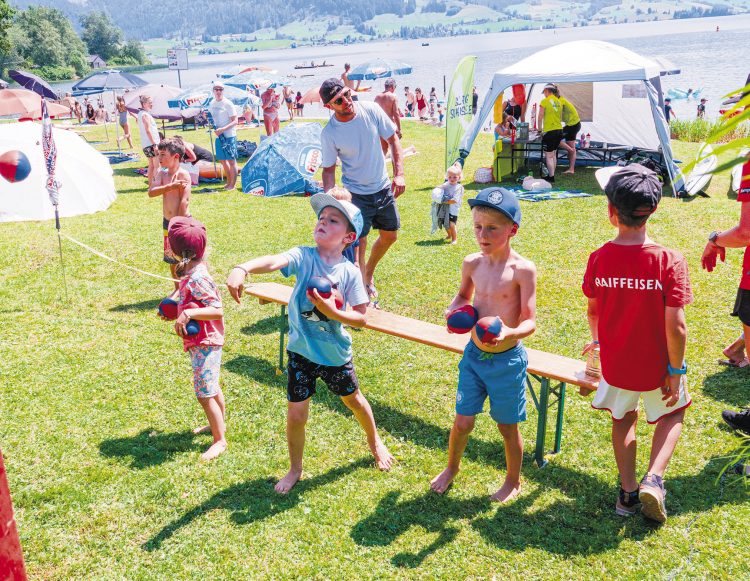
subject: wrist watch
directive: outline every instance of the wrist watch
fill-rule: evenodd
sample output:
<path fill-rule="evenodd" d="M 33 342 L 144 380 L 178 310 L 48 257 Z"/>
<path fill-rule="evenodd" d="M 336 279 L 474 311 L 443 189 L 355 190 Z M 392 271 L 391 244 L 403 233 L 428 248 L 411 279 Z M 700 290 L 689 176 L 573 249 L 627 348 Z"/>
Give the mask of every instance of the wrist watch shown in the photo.
<path fill-rule="evenodd" d="M 714 231 L 709 234 L 708 239 L 711 243 L 717 246 L 721 246 L 716 242 L 720 233 L 719 231 Z"/>
<path fill-rule="evenodd" d="M 671 366 L 672 365 L 668 363 L 667 368 L 668 374 L 671 375 L 685 375 L 687 372 L 687 366 L 686 362 L 683 362 L 683 364 L 681 368 L 675 368 Z"/>

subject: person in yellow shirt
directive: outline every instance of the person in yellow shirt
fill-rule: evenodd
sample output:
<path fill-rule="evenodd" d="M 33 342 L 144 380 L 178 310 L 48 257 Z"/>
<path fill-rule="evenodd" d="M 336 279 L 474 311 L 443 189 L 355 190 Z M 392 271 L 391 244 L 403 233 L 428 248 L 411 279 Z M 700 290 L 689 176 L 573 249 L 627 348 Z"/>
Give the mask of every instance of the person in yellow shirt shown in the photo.
<path fill-rule="evenodd" d="M 547 181 L 553 184 L 555 180 L 554 176 L 557 163 L 557 151 L 563 136 L 562 127 L 562 106 L 559 100 L 556 96 L 557 90 L 557 86 L 549 82 L 543 89 L 543 93 L 545 98 L 541 101 L 538 116 L 538 125 L 542 132 L 542 150 L 548 172 Z"/>
<path fill-rule="evenodd" d="M 574 174 L 576 157 L 576 146 L 577 136 L 581 128 L 581 124 L 579 115 L 573 104 L 560 94 L 558 89 L 556 95 L 562 106 L 562 120 L 565 125 L 563 129 L 563 140 L 560 145 L 568 152 L 569 164 L 569 169 L 564 172 L 566 174 Z"/>

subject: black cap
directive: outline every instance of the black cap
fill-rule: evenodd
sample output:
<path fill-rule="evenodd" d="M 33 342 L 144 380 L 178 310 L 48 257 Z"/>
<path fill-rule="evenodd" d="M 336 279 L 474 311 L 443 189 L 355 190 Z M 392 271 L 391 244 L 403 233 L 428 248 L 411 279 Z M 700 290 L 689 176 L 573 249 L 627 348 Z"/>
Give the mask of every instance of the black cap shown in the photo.
<path fill-rule="evenodd" d="M 319 94 L 324 105 L 329 103 L 345 86 L 342 80 L 338 78 L 330 78 L 322 83 L 319 90 Z"/>
<path fill-rule="evenodd" d="M 655 172 L 639 164 L 630 164 L 613 174 L 609 179 L 605 187 L 605 194 L 615 208 L 634 217 L 648 216 L 655 211 L 662 197 L 662 184 Z"/>

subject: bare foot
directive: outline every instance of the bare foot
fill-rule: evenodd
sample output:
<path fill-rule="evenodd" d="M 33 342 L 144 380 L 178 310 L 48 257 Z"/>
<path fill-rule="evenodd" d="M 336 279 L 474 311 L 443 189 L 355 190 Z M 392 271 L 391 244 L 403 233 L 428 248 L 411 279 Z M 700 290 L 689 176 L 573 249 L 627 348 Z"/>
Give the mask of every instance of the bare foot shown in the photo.
<path fill-rule="evenodd" d="M 374 449 L 370 449 L 375 459 L 378 469 L 382 471 L 389 471 L 394 461 L 394 458 L 384 444 L 379 440 Z"/>
<path fill-rule="evenodd" d="M 288 494 L 291 490 L 299 480 L 301 476 L 301 471 L 291 470 L 278 482 L 274 488 L 275 491 L 280 494 Z"/>
<path fill-rule="evenodd" d="M 452 240 L 450 244 L 453 245 L 457 244 L 457 240 Z"/>
<path fill-rule="evenodd" d="M 234 186 L 225 185 L 223 188 L 225 190 L 233 190 L 234 188 Z"/>
<path fill-rule="evenodd" d="M 744 348 L 744 344 L 741 343 L 739 344 L 734 343 L 723 350 L 723 354 L 733 363 L 738 363 L 742 361 L 745 357 Z"/>
<path fill-rule="evenodd" d="M 431 482 L 430 487 L 432 491 L 439 494 L 443 494 L 449 488 L 458 472 L 446 467 L 438 476 L 436 476 Z"/>
<path fill-rule="evenodd" d="M 574 175 L 574 171 L 572 170 L 567 170 L 563 172 L 565 174 Z"/>
<path fill-rule="evenodd" d="M 209 447 L 201 456 L 201 460 L 205 461 L 209 461 L 217 457 L 223 453 L 227 448 L 227 441 L 223 439 L 217 442 L 216 442 Z"/>
<path fill-rule="evenodd" d="M 520 483 L 511 483 L 506 480 L 501 488 L 491 496 L 491 500 L 494 501 L 504 503 L 513 499 L 521 492 Z"/>
<path fill-rule="evenodd" d="M 197 427 L 192 430 L 192 433 L 196 435 L 208 433 L 212 432 L 211 431 L 211 429 L 209 425 L 198 427 Z"/>

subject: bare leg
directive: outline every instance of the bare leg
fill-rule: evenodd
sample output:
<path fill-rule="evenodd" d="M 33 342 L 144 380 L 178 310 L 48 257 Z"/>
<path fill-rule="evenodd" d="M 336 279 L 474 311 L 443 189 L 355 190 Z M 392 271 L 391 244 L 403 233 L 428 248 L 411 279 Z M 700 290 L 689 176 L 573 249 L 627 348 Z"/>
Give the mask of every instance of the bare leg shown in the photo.
<path fill-rule="evenodd" d="M 364 276 L 363 280 L 366 286 L 372 283 L 374 272 L 376 267 L 379 262 L 396 240 L 398 235 L 397 231 L 380 230 L 378 238 L 373 245 L 364 270 Z"/>
<path fill-rule="evenodd" d="M 264 116 L 263 120 L 266 133 L 269 137 L 273 133 L 272 122 L 268 117 L 269 116 L 265 115 Z"/>
<path fill-rule="evenodd" d="M 302 462 L 305 439 L 305 427 L 309 414 L 309 399 L 302 402 L 288 402 L 286 433 L 290 460 L 290 469 L 286 475 L 276 484 L 275 489 L 276 493 L 284 494 L 288 493 L 299 480 L 302 473 Z"/>
<path fill-rule="evenodd" d="M 448 237 L 451 241 L 451 244 L 455 244 L 457 241 L 457 231 L 456 226 L 454 222 L 451 222 L 449 228 L 448 233 Z"/>
<path fill-rule="evenodd" d="M 625 491 L 632 491 L 638 489 L 638 482 L 636 476 L 636 454 L 637 450 L 636 433 L 636 427 L 638 416 L 637 412 L 628 412 L 622 420 L 616 421 L 613 420 L 612 429 L 612 442 L 615 458 L 620 476 L 621 486 Z"/>
<path fill-rule="evenodd" d="M 278 115 L 277 116 L 273 122 L 273 133 L 277 133 L 280 129 L 280 121 Z"/>
<path fill-rule="evenodd" d="M 149 190 L 152 184 L 153 184 L 154 176 L 158 170 L 159 163 L 158 158 L 154 157 L 155 158 L 149 158 L 148 162 L 147 181 Z"/>
<path fill-rule="evenodd" d="M 551 152 L 545 152 L 545 158 L 546 164 L 548 171 L 550 177 L 554 178 L 556 167 L 556 151 Z"/>
<path fill-rule="evenodd" d="M 475 417 L 457 414 L 449 438 L 448 463 L 447 467 L 437 476 L 432 480 L 430 486 L 432 491 L 441 494 L 447 490 L 458 473 L 461 459 L 467 445 L 469 436 L 473 429 L 475 424 Z"/>
<path fill-rule="evenodd" d="M 207 398 L 197 398 L 203 408 L 208 420 L 214 442 L 201 456 L 201 460 L 211 460 L 215 458 L 225 451 L 227 447 L 227 443 L 225 439 L 225 428 L 224 415 L 222 407 L 217 400 L 219 396 Z"/>
<path fill-rule="evenodd" d="M 518 424 L 497 424 L 500 432 L 504 440 L 506 460 L 506 478 L 501 488 L 491 496 L 491 500 L 499 502 L 508 502 L 517 496 L 520 492 L 520 476 L 523 453 L 523 443 Z"/>
<path fill-rule="evenodd" d="M 171 276 L 174 281 L 174 290 L 172 294 L 168 297 L 174 300 L 177 301 L 179 300 L 179 282 L 176 282 L 179 278 L 176 272 L 176 264 L 170 264 L 169 267 Z"/>
<path fill-rule="evenodd" d="M 225 403 L 223 393 L 221 389 L 215 398 L 215 399 L 220 409 L 222 417 L 226 421 L 225 407 Z M 205 426 L 201 426 L 193 429 L 193 433 L 197 435 L 211 432 L 211 428 L 210 424 Z"/>
<path fill-rule="evenodd" d="M 341 398 L 343 403 L 352 411 L 355 417 L 366 433 L 369 448 L 375 459 L 377 467 L 382 471 L 386 471 L 390 470 L 394 459 L 380 438 L 377 429 L 372 411 L 369 403 L 359 389 L 355 393 Z"/>
<path fill-rule="evenodd" d="M 575 173 L 575 165 L 577 154 L 575 146 L 575 141 L 565 141 L 560 144 L 567 150 L 569 159 L 569 169 L 564 172 L 566 174 L 571 174 L 571 175 Z"/>
<path fill-rule="evenodd" d="M 359 239 L 359 244 L 357 248 L 357 260 L 362 274 L 363 282 L 365 281 L 366 269 L 366 254 L 368 237 L 364 236 Z"/>
<path fill-rule="evenodd" d="M 228 164 L 228 168 L 227 189 L 232 190 L 236 187 L 236 183 L 238 175 L 238 169 L 236 160 L 229 160 Z"/>
<path fill-rule="evenodd" d="M 684 415 L 684 409 L 679 412 L 662 418 L 657 423 L 652 439 L 652 445 L 648 472 L 663 477 L 680 436 L 682 428 Z"/>

